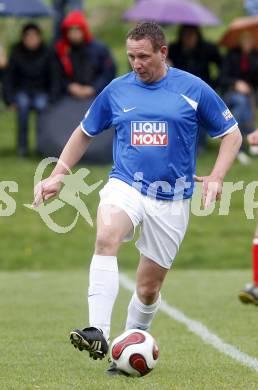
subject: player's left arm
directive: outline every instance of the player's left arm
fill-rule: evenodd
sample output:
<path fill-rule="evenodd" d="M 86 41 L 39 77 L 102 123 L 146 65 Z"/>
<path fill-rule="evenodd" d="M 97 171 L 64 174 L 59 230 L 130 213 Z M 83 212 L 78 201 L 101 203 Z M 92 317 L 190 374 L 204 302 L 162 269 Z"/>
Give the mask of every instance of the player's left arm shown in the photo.
<path fill-rule="evenodd" d="M 242 142 L 242 137 L 238 126 L 234 131 L 223 136 L 216 161 L 210 175 L 201 177 L 199 176 L 195 176 L 195 181 L 204 183 L 203 184 L 202 199 L 204 208 L 208 208 L 212 202 L 219 199 L 221 194 L 223 181 L 226 175 L 233 163 L 237 155 Z"/>

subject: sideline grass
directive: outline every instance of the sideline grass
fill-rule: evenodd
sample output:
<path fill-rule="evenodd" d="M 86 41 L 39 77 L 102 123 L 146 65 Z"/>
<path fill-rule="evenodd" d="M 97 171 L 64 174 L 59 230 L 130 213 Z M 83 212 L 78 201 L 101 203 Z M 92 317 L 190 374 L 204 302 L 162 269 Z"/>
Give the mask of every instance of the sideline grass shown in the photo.
<path fill-rule="evenodd" d="M 74 350 L 70 344 L 67 336 L 71 328 L 85 325 L 87 318 L 85 300 L 87 279 L 85 270 L 74 272 L 69 271 L 51 272 L 0 272 L 0 301 L 1 359 L 0 390 L 64 390 L 105 389 L 112 386 L 112 390 L 121 389 L 153 389 L 204 390 L 228 389 L 241 390 L 258 388 L 258 377 L 256 373 L 218 352 L 185 329 L 182 325 L 174 321 L 160 312 L 153 325 L 152 334 L 156 337 L 160 347 L 160 360 L 156 369 L 148 377 L 139 379 L 108 378 L 104 373 L 108 361 L 96 363 L 88 359 L 87 355 Z M 257 345 L 257 308 L 240 304 L 235 296 L 243 283 L 251 274 L 241 271 L 174 271 L 169 274 L 163 292 L 163 297 L 170 304 L 176 307 L 192 318 L 200 321 L 225 341 L 234 345 L 254 357 L 258 358 Z M 112 334 L 113 337 L 122 331 L 130 294 L 121 288 L 118 300 L 114 310 Z"/>

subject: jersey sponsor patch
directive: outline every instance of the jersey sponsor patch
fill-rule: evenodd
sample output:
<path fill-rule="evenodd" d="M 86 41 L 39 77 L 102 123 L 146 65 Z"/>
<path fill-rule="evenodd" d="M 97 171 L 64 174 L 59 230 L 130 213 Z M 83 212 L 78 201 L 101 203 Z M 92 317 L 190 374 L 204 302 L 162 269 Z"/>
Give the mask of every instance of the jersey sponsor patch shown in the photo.
<path fill-rule="evenodd" d="M 168 123 L 165 121 L 131 121 L 131 144 L 137 146 L 164 146 L 168 145 Z"/>
<path fill-rule="evenodd" d="M 222 114 L 227 121 L 233 118 L 233 116 L 230 110 L 228 109 L 226 109 Z"/>

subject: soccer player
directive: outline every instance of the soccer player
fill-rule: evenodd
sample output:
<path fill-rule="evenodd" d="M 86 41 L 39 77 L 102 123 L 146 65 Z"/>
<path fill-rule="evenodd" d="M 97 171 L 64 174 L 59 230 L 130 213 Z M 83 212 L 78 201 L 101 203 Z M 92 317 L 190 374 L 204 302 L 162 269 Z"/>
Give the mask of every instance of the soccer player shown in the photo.
<path fill-rule="evenodd" d="M 89 316 L 89 327 L 73 330 L 70 336 L 72 343 L 81 350 L 87 350 L 94 359 L 102 358 L 107 354 L 112 309 L 118 293 L 119 284 L 117 258 L 117 254 L 122 241 L 131 239 L 136 226 L 141 225 L 140 236 L 136 244 L 140 254 L 140 259 L 136 277 L 136 289 L 129 304 L 126 325 L 126 329 L 138 328 L 148 330 L 161 302 L 160 293 L 161 287 L 167 273 L 171 266 L 187 228 L 190 202 L 194 186 L 196 138 L 201 124 L 213 138 L 221 138 L 219 153 L 210 175 L 195 179 L 203 183 L 203 203 L 206 208 L 219 197 L 224 177 L 235 159 L 242 141 L 241 135 L 236 122 L 229 110 L 215 92 L 202 80 L 188 73 L 166 65 L 167 47 L 164 33 L 156 23 L 146 22 L 138 25 L 128 33 L 126 43 L 128 58 L 133 71 L 114 80 L 97 97 L 79 126 L 75 130 L 64 149 L 50 177 L 38 184 L 35 189 L 34 206 L 55 195 L 59 192 L 63 175 L 67 173 L 62 162 L 70 168 L 76 164 L 85 152 L 92 138 L 111 126 L 115 126 L 114 147 L 114 164 L 107 183 L 100 192 L 100 201 L 97 217 L 97 230 L 95 250 L 90 267 L 88 296 Z M 112 375 L 120 374 L 113 364 L 107 372 Z"/>
<path fill-rule="evenodd" d="M 256 214 L 256 225 L 255 234 L 253 240 L 252 252 L 253 264 L 253 283 L 249 284 L 247 284 L 245 288 L 239 293 L 239 299 L 244 303 L 252 303 L 256 305 L 258 305 L 258 214 Z M 258 147 L 258 129 L 248 135 L 247 138 L 248 141 L 251 146 Z"/>

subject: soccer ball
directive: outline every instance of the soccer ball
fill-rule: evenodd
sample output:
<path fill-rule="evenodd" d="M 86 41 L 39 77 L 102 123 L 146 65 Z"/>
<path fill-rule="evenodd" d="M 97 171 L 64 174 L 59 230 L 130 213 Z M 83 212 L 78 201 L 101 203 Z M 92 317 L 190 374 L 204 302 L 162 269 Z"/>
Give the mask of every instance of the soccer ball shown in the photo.
<path fill-rule="evenodd" d="M 117 368 L 122 371 L 131 376 L 136 376 L 138 377 L 146 375 L 155 367 L 159 356 L 159 350 L 155 340 L 148 332 L 137 329 L 130 329 L 114 339 L 110 349 L 110 353 L 111 361 L 115 363 Z"/>

